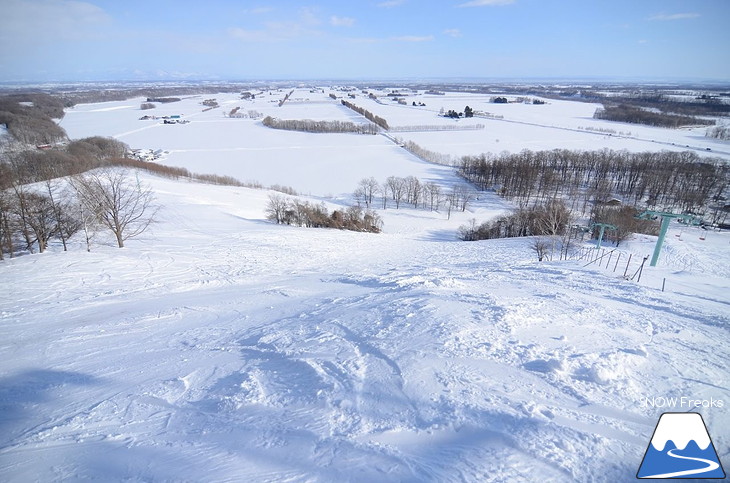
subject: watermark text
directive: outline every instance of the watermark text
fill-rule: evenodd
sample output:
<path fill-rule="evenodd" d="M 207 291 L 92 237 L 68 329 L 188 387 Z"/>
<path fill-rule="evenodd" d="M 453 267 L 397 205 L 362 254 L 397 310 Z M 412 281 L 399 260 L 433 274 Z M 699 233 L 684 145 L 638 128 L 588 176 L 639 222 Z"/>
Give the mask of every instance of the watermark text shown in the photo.
<path fill-rule="evenodd" d="M 713 399 L 715 398 L 704 399 L 682 396 L 673 396 L 671 397 L 657 396 L 655 397 L 644 397 L 640 398 L 641 403 L 646 407 L 659 408 L 674 408 L 689 409 L 702 407 L 703 408 L 723 408 L 725 404 L 722 399 Z"/>

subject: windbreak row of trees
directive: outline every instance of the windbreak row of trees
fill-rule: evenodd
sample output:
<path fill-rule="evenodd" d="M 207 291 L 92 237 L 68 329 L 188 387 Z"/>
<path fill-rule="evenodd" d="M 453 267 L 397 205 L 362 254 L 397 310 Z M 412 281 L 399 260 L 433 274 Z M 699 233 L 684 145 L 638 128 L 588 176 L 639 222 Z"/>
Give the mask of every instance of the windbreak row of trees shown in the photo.
<path fill-rule="evenodd" d="M 405 149 L 416 156 L 428 162 L 449 166 L 453 166 L 452 156 L 448 154 L 444 154 L 429 150 L 410 140 L 406 141 L 399 138 L 395 138 L 395 141 Z"/>
<path fill-rule="evenodd" d="M 378 127 L 372 123 L 362 124 L 357 124 L 345 121 L 317 121 L 308 119 L 300 120 L 284 120 L 267 116 L 262 122 L 264 126 L 275 129 L 288 130 L 315 133 L 348 133 L 369 134 L 374 135 L 378 133 Z"/>
<path fill-rule="evenodd" d="M 627 104 L 620 104 L 618 105 L 605 105 L 603 109 L 596 110 L 593 118 L 604 120 L 656 126 L 670 128 L 678 128 L 684 126 L 709 125 L 713 125 L 714 121 L 708 120 L 686 115 L 663 112 L 656 110 L 651 110 Z"/>
<path fill-rule="evenodd" d="M 612 196 L 623 197 L 623 203 L 702 214 L 723 200 L 730 181 L 730 169 L 727 164 L 716 158 L 702 158 L 693 152 L 651 152 L 633 153 L 612 150 L 586 151 L 555 150 L 549 151 L 525 151 L 519 153 L 487 154 L 462 158 L 459 173 L 481 189 L 494 189 L 503 196 L 524 205 L 529 205 L 531 201 L 553 199 L 561 196 L 572 201 L 574 209 L 580 208 L 585 215 L 590 203 L 609 201 Z"/>
<path fill-rule="evenodd" d="M 341 101 L 343 105 L 358 113 L 362 115 L 372 122 L 384 129 L 387 130 L 389 129 L 389 125 L 385 119 L 376 115 L 369 111 L 363 108 L 359 107 L 352 103 L 343 99 Z"/>
<path fill-rule="evenodd" d="M 295 198 L 288 198 L 282 195 L 271 194 L 266 209 L 266 218 L 279 224 L 293 225 L 302 227 L 331 228 L 365 232 L 378 233 L 382 230 L 383 223 L 378 214 L 371 210 L 364 210 L 359 206 L 351 206 L 344 210 L 335 210 L 330 212 L 323 203 L 317 204 Z"/>

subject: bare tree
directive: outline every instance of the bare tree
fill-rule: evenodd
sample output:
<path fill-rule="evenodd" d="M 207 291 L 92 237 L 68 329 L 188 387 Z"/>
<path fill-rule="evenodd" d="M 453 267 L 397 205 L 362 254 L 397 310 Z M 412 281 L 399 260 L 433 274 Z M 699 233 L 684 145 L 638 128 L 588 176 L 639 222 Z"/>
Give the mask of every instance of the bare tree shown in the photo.
<path fill-rule="evenodd" d="M 47 196 L 53 210 L 56 226 L 54 231 L 59 237 L 62 243 L 64 251 L 67 251 L 67 238 L 78 230 L 78 225 L 73 222 L 73 218 L 67 215 L 63 205 L 63 200 L 70 198 L 61 189 L 58 180 L 49 175 L 43 184 L 45 184 Z"/>
<path fill-rule="evenodd" d="M 404 179 L 399 177 L 391 176 L 387 178 L 386 183 L 387 188 L 396 204 L 396 209 L 399 209 L 400 204 L 403 200 L 406 194 L 406 184 Z"/>
<path fill-rule="evenodd" d="M 358 190 L 361 194 L 368 209 L 373 203 L 375 195 L 380 191 L 380 186 L 378 182 L 373 176 L 369 178 L 363 178 L 360 182 L 358 186 Z"/>
<path fill-rule="evenodd" d="M 30 227 L 29 221 L 30 213 L 29 198 L 30 194 L 26 185 L 15 183 L 12 184 L 13 192 L 15 196 L 12 201 L 12 206 L 15 221 L 18 226 L 26 245 L 26 249 L 33 253 L 33 245 L 32 230 Z"/>
<path fill-rule="evenodd" d="M 420 181 L 417 177 L 413 176 L 409 176 L 404 179 L 405 192 L 406 190 L 405 196 L 406 200 L 414 205 L 416 209 L 421 198 L 422 192 L 422 185 Z"/>
<path fill-rule="evenodd" d="M 550 258 L 553 259 L 556 243 L 559 237 L 565 234 L 572 220 L 570 212 L 563 201 L 555 199 L 547 203 L 538 209 L 535 231 L 541 234 L 549 236 L 550 242 Z"/>
<path fill-rule="evenodd" d="M 532 242 L 531 247 L 538 257 L 538 261 L 542 262 L 547 255 L 550 248 L 550 243 L 546 239 L 539 237 L 535 237 Z"/>
<path fill-rule="evenodd" d="M 267 219 L 274 221 L 278 224 L 284 223 L 286 218 L 286 213 L 289 207 L 289 204 L 285 196 L 278 194 L 269 194 L 269 201 L 266 209 Z"/>
<path fill-rule="evenodd" d="M 94 213 L 87 208 L 86 207 L 81 194 L 81 188 L 83 185 L 78 176 L 70 178 L 70 186 L 76 193 L 76 200 L 78 208 L 78 229 L 83 229 L 86 244 L 87 252 L 91 252 L 91 240 L 94 234 L 94 228 L 96 224 Z"/>
<path fill-rule="evenodd" d="M 154 221 L 158 208 L 154 206 L 154 197 L 150 188 L 141 184 L 137 181 L 132 181 L 127 170 L 117 168 L 99 170 L 77 177 L 79 198 L 86 209 L 93 214 L 96 221 L 102 226 L 112 231 L 120 248 L 124 248 L 124 242 L 143 233 Z"/>
<path fill-rule="evenodd" d="M 58 233 L 54 207 L 49 197 L 36 192 L 30 192 L 25 195 L 24 203 L 25 205 L 25 219 L 33 235 L 38 246 L 39 252 L 42 253 L 46 250 L 49 240 Z"/>
<path fill-rule="evenodd" d="M 424 185 L 424 195 L 428 200 L 430 204 L 430 211 L 439 210 L 439 203 L 441 194 L 439 185 L 433 182 L 429 182 Z"/>
<path fill-rule="evenodd" d="M 14 253 L 13 232 L 10 221 L 12 217 L 12 200 L 10 191 L 2 190 L 0 193 L 0 260 L 4 259 L 4 252 L 7 252 L 12 259 Z"/>

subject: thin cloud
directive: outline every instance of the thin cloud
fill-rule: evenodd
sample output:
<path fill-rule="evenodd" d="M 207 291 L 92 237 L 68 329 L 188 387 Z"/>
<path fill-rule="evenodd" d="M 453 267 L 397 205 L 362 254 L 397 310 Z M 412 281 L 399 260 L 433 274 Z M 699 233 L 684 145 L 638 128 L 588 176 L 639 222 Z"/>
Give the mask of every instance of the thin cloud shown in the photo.
<path fill-rule="evenodd" d="M 700 17 L 700 14 L 696 13 L 678 13 L 676 14 L 660 14 L 650 17 L 649 20 L 662 21 L 669 21 L 691 19 Z"/>
<path fill-rule="evenodd" d="M 495 6 L 500 6 L 507 5 L 511 4 L 515 2 L 515 0 L 474 0 L 458 5 L 458 7 L 474 7 Z"/>
<path fill-rule="evenodd" d="M 112 19 L 102 8 L 87 2 L 63 0 L 40 0 L 33 2 L 27 2 L 19 0 L 6 0 L 2 6 L 3 13 L 0 17 L 0 39 L 11 41 L 16 45 L 25 45 L 28 40 L 32 43 L 53 42 L 60 40 L 87 40 L 102 34 Z"/>
<path fill-rule="evenodd" d="M 447 29 L 443 31 L 444 34 L 454 38 L 462 37 L 463 36 L 460 30 L 458 29 Z"/>
<path fill-rule="evenodd" d="M 332 16 L 330 19 L 330 24 L 337 27 L 352 27 L 355 23 L 355 18 L 345 17 Z"/>
<path fill-rule="evenodd" d="M 229 36 L 235 39 L 247 42 L 277 42 L 306 37 L 315 37 L 323 34 L 317 27 L 322 23 L 311 8 L 303 8 L 299 10 L 297 19 L 293 20 L 272 21 L 262 23 L 263 28 L 255 29 L 247 29 L 238 27 L 230 28 L 227 31 Z"/>

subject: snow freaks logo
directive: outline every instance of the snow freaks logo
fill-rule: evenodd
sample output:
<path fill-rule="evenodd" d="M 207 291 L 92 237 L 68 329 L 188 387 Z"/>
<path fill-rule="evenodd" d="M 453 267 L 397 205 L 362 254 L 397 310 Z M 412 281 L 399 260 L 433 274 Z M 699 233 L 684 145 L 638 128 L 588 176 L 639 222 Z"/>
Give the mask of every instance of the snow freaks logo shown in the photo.
<path fill-rule="evenodd" d="M 641 479 L 679 478 L 722 479 L 726 476 L 701 415 L 697 413 L 679 413 L 669 412 L 661 415 L 636 476 Z"/>

